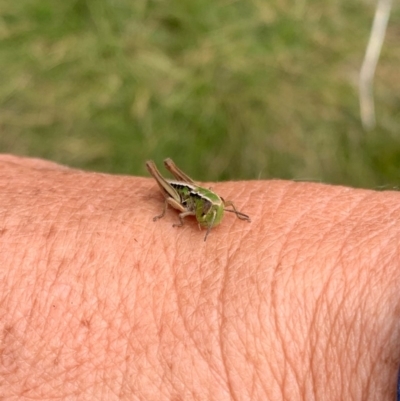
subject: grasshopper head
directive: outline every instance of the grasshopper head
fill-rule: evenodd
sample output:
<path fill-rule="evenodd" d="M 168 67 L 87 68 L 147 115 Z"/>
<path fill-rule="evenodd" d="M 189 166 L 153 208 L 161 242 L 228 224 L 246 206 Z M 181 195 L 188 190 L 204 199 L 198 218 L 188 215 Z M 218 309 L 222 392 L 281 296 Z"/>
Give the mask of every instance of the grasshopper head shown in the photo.
<path fill-rule="evenodd" d="M 209 228 L 210 229 L 220 223 L 223 217 L 224 213 L 224 208 L 223 204 L 215 203 L 209 202 L 211 201 L 204 200 L 203 204 L 198 205 L 196 209 L 196 218 L 199 224 L 203 227 Z"/>

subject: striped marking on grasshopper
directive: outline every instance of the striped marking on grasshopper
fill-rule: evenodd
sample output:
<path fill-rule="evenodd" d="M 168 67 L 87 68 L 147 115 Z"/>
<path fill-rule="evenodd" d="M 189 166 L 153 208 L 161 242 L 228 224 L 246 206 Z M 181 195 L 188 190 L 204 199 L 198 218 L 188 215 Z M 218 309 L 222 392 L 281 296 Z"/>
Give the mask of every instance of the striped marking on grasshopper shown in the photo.
<path fill-rule="evenodd" d="M 207 228 L 204 240 L 205 242 L 212 228 L 220 223 L 223 217 L 225 211 L 235 213 L 238 218 L 242 220 L 251 221 L 249 216 L 241 212 L 239 212 L 231 201 L 226 201 L 214 192 L 208 189 L 199 186 L 188 176 L 176 166 L 172 159 L 169 158 L 164 160 L 165 166 L 177 180 L 173 180 L 165 179 L 158 170 L 153 161 L 147 161 L 146 166 L 149 172 L 155 179 L 159 187 L 165 198 L 164 207 L 161 214 L 153 218 L 154 222 L 164 216 L 169 205 L 179 211 L 179 217 L 180 223 L 172 225 L 180 227 L 184 225 L 184 219 L 188 216 L 195 216 L 200 226 Z M 233 210 L 225 209 L 230 206 Z"/>

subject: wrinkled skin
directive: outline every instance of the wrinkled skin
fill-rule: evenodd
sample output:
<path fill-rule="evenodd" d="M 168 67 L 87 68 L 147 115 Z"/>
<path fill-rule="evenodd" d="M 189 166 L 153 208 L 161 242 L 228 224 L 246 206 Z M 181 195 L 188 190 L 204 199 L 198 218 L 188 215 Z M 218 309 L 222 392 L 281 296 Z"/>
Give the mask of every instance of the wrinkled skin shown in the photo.
<path fill-rule="evenodd" d="M 212 230 L 206 242 L 194 219 L 188 218 L 183 227 L 171 227 L 177 218 L 177 212 L 169 208 L 163 220 L 151 221 L 162 206 L 163 199 L 152 178 L 103 175 L 70 169 L 40 160 L 0 155 L 0 397 L 9 400 L 247 400 L 393 400 L 400 352 L 400 251 L 400 193 L 378 192 L 317 184 L 282 181 L 255 181 L 212 184 L 213 190 L 234 202 L 241 211 L 250 215 L 251 224 L 237 219 L 234 214 L 226 214 L 221 224 Z"/>

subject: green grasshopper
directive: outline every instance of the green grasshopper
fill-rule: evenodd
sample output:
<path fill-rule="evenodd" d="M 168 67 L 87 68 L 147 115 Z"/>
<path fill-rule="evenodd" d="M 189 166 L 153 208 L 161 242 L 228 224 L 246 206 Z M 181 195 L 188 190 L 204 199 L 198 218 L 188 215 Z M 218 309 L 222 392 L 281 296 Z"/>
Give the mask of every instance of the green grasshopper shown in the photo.
<path fill-rule="evenodd" d="M 199 186 L 189 177 L 177 167 L 171 159 L 167 157 L 164 161 L 165 166 L 178 181 L 168 180 L 161 175 L 153 161 L 147 161 L 146 166 L 151 175 L 154 177 L 165 198 L 164 207 L 161 214 L 153 218 L 153 222 L 164 216 L 168 205 L 180 211 L 179 218 L 181 223 L 172 225 L 180 227 L 184 225 L 184 218 L 188 216 L 195 216 L 200 226 L 207 228 L 204 240 L 205 242 L 211 229 L 220 223 L 223 217 L 224 211 L 235 213 L 239 219 L 244 220 L 251 221 L 249 216 L 243 213 L 239 212 L 231 201 L 226 201 L 221 197 L 212 191 Z M 230 206 L 233 210 L 225 209 Z"/>

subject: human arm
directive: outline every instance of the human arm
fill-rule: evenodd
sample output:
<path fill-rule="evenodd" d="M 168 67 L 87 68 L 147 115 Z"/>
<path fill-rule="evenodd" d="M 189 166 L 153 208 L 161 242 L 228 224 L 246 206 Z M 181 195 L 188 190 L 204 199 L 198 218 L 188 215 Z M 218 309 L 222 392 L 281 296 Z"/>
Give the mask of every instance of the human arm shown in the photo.
<path fill-rule="evenodd" d="M 0 392 L 5 398 L 26 399 L 36 397 L 43 399 L 136 399 L 243 400 L 248 399 L 281 400 L 393 399 L 399 356 L 399 239 L 400 195 L 395 192 L 378 192 L 308 183 L 284 181 L 259 181 L 213 184 L 213 190 L 232 200 L 253 219 L 250 225 L 228 214 L 203 243 L 204 231 L 199 231 L 194 219 L 180 228 L 172 227 L 178 216 L 171 209 L 161 221 L 153 222 L 152 217 L 159 213 L 163 201 L 153 180 L 147 178 L 105 175 L 68 169 L 44 161 L 3 156 L 0 160 L 0 329 L 1 335 Z"/>

